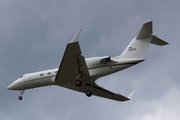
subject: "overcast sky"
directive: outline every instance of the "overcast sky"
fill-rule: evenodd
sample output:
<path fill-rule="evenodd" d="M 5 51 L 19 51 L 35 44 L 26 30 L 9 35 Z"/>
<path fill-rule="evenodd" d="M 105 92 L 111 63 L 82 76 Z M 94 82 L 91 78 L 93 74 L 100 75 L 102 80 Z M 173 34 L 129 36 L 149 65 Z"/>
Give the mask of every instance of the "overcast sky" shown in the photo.
<path fill-rule="evenodd" d="M 69 119 L 78 120 L 144 120 L 176 120 L 180 119 L 180 84 L 179 75 L 180 69 L 179 64 L 180 54 L 179 56 L 180 21 L 179 10 L 180 0 L 168 1 L 160 0 L 156 1 L 140 0 L 78 0 L 19 0 L 0 0 L 0 97 L 0 120 L 65 120 Z M 97 81 L 98 84 L 114 92 L 117 92 L 126 96 L 130 94 L 133 90 L 137 90 L 132 100 L 125 102 L 119 102 L 93 96 L 89 98 L 84 94 L 76 92 L 57 86 L 46 87 L 25 91 L 22 102 L 17 99 L 19 92 L 7 90 L 6 87 L 19 77 L 26 73 L 34 72 L 58 67 L 61 61 L 67 43 L 71 41 L 73 37 L 79 29 L 83 29 L 80 38 L 80 43 L 83 55 L 86 57 L 105 56 L 115 56 L 121 54 L 126 47 L 130 42 L 138 33 L 143 23 L 153 21 L 154 34 L 171 44 L 167 46 L 159 47 L 160 46 L 150 45 L 146 55 L 146 61 L 123 71 L 102 78 Z"/>

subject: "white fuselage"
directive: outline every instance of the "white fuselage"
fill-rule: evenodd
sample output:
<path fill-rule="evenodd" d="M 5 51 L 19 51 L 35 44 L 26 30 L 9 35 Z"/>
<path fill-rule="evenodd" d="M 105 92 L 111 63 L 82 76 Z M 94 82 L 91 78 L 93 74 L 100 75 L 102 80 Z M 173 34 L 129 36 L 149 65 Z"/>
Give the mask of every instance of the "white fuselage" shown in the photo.
<path fill-rule="evenodd" d="M 118 59 L 114 61 L 112 58 L 112 61 L 105 64 L 102 64 L 100 61 L 101 58 L 102 60 L 102 57 L 94 57 L 92 58 L 86 58 L 86 62 L 90 76 L 96 79 L 97 79 L 103 76 L 119 71 L 129 67 L 138 63 L 144 60 L 145 59 Z M 9 88 L 7 89 L 16 90 L 22 90 L 34 88 L 46 86 L 52 85 L 56 85 L 55 78 L 58 71 L 58 68 L 54 69 L 48 70 L 43 71 L 26 74 L 25 74 L 20 78 L 19 78 L 7 87 Z"/>

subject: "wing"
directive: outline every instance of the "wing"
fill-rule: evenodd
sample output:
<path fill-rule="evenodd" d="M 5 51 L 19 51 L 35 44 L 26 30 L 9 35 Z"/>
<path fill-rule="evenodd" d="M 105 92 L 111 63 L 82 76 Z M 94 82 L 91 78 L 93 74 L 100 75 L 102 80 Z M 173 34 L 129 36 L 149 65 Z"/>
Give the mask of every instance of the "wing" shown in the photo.
<path fill-rule="evenodd" d="M 126 101 L 131 99 L 134 92 L 130 94 L 132 95 L 128 96 L 130 97 L 126 97 L 117 93 L 114 93 L 101 87 L 96 84 L 92 86 L 93 88 L 92 93 L 93 91 L 93 95 L 106 98 L 118 101 Z"/>
<path fill-rule="evenodd" d="M 57 74 L 55 79 L 56 83 L 57 84 L 62 86 L 62 85 L 66 84 L 70 84 L 75 83 L 75 79 L 80 75 L 82 75 L 84 79 L 89 76 L 89 74 L 86 63 L 84 58 L 81 54 L 80 46 L 78 41 L 81 30 L 75 35 L 75 36 L 72 41 L 67 46 L 61 63 Z"/>
<path fill-rule="evenodd" d="M 90 77 L 89 72 L 85 61 L 84 56 L 81 55 L 81 51 L 78 40 L 81 30 L 80 30 L 75 36 L 71 42 L 67 45 L 61 64 L 60 64 L 58 72 L 55 79 L 55 83 L 60 86 L 62 86 L 76 91 L 85 93 L 87 90 L 91 90 L 92 94 L 93 95 L 101 97 L 119 101 L 125 101 L 130 100 L 134 92 L 128 97 L 126 97 L 122 95 L 114 93 L 99 86 L 94 82 L 96 79 Z M 75 82 L 78 77 L 81 76 L 83 81 L 83 83 L 79 88 L 75 83 Z"/>
<path fill-rule="evenodd" d="M 124 101 L 131 100 L 133 96 L 135 91 L 134 91 L 127 97 L 124 96 L 117 93 L 114 93 L 104 88 L 99 86 L 96 84 L 95 84 L 91 86 L 90 91 L 91 89 L 92 95 L 94 95 L 100 97 L 106 98 L 109 99 L 123 102 Z M 89 84 L 84 84 L 80 87 L 76 86 L 73 82 L 73 84 L 64 84 L 63 87 L 69 88 L 69 89 L 84 93 L 89 89 Z"/>

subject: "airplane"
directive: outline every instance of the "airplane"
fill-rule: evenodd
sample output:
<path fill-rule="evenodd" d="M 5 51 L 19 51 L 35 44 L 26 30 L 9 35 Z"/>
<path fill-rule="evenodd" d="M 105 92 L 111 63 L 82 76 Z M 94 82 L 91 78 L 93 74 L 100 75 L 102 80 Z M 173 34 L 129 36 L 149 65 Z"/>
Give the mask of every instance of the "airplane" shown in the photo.
<path fill-rule="evenodd" d="M 134 91 L 127 97 L 117 93 L 112 92 L 96 84 L 96 80 L 101 77 L 123 70 L 144 61 L 146 52 L 150 43 L 161 46 L 169 44 L 156 36 L 152 34 L 152 21 L 144 23 L 142 27 L 137 36 L 132 40 L 123 53 L 117 56 L 113 57 L 108 56 L 98 57 L 86 58 L 82 55 L 79 43 L 80 34 L 82 30 L 79 30 L 74 37 L 71 42 L 67 44 L 61 63 L 59 67 L 54 69 L 37 72 L 25 74 L 21 77 L 16 80 L 6 88 L 12 90 L 16 90 L 20 91 L 20 95 L 18 97 L 19 100 L 22 100 L 22 95 L 25 90 L 39 87 L 55 85 L 67 88 L 76 91 L 84 93 L 89 97 L 93 95 L 117 101 L 126 101 L 132 99 Z"/>

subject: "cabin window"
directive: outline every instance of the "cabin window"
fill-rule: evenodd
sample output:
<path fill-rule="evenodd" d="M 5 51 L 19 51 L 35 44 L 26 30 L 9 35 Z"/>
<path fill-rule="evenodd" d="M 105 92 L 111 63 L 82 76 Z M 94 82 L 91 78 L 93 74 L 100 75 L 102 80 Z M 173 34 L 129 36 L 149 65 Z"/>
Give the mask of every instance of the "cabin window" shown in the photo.
<path fill-rule="evenodd" d="M 52 73 L 50 72 L 46 73 L 49 75 Z"/>
<path fill-rule="evenodd" d="M 41 73 L 40 76 L 43 76 L 45 74 Z"/>
<path fill-rule="evenodd" d="M 55 73 L 56 75 L 58 71 L 55 71 Z"/>

